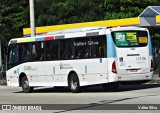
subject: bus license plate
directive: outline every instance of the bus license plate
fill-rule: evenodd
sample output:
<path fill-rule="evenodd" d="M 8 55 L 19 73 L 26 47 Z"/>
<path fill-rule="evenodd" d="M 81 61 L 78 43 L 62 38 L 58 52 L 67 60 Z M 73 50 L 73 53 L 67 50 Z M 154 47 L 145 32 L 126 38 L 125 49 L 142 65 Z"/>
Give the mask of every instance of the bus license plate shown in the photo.
<path fill-rule="evenodd" d="M 137 72 L 137 70 L 130 70 L 130 72 Z"/>

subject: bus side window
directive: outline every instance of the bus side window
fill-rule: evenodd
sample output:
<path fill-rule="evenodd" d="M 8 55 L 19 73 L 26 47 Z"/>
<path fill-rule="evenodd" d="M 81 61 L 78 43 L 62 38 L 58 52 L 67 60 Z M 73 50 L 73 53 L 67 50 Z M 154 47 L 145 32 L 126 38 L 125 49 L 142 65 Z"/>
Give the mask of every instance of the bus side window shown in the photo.
<path fill-rule="evenodd" d="M 90 42 L 90 38 L 88 37 L 78 37 L 80 38 L 75 38 L 75 42 L 74 40 L 73 44 L 75 51 L 75 56 L 77 57 L 74 57 L 78 59 L 82 59 L 89 58 L 91 55 L 91 50 L 90 52 L 91 49 L 89 45 L 88 44 L 89 40 Z"/>
<path fill-rule="evenodd" d="M 68 48 L 67 39 L 63 39 L 65 40 L 60 40 L 60 47 L 59 45 L 60 51 L 60 59 L 66 59 L 64 60 L 68 59 Z"/>
<path fill-rule="evenodd" d="M 54 41 L 46 41 L 45 44 L 45 60 L 57 60 L 58 58 L 58 42 L 60 41 L 56 40 L 52 40 Z"/>
<path fill-rule="evenodd" d="M 9 63 L 18 63 L 18 57 L 19 59 L 18 54 L 18 48 L 16 47 L 12 47 L 14 48 L 10 48 L 9 57 Z"/>
<path fill-rule="evenodd" d="M 76 57 L 77 59 L 82 58 L 82 54 L 80 50 L 79 49 L 77 56 Z"/>
<path fill-rule="evenodd" d="M 70 59 L 74 59 L 75 57 L 75 46 L 74 45 L 75 39 L 70 39 L 68 40 L 69 48 L 69 57 Z"/>
<path fill-rule="evenodd" d="M 44 49 L 42 44 L 40 44 L 44 42 L 34 42 L 36 43 L 31 43 L 31 50 L 30 54 L 32 62 L 33 61 L 37 61 L 44 60 Z"/>
<path fill-rule="evenodd" d="M 26 62 L 31 60 L 31 50 L 30 52 L 31 48 L 31 44 L 29 43 L 27 43 L 23 45 L 23 49 L 24 53 L 23 55 L 24 55 L 23 57 L 23 61 Z"/>
<path fill-rule="evenodd" d="M 53 42 L 52 40 L 51 46 L 52 46 L 50 51 L 51 59 L 52 60 L 57 60 L 58 58 L 58 51 L 59 47 L 58 49 L 59 41 L 60 40 L 54 40 Z"/>
<path fill-rule="evenodd" d="M 19 58 L 19 62 L 22 63 L 23 61 L 23 49 L 22 44 L 19 44 L 18 46 Z"/>
<path fill-rule="evenodd" d="M 14 54 L 12 49 L 10 47 L 9 52 L 9 63 L 13 63 L 14 61 Z"/>
<path fill-rule="evenodd" d="M 99 53 L 100 57 L 104 57 L 106 52 L 104 51 L 106 51 L 105 46 L 104 44 L 104 46 L 100 46 L 99 49 Z"/>
<path fill-rule="evenodd" d="M 91 46 L 91 58 L 101 58 L 106 57 L 106 52 L 107 54 L 106 49 L 106 36 L 104 35 L 100 35 L 102 36 L 95 36 L 91 37 L 91 43 L 92 41 L 90 48 Z"/>
<path fill-rule="evenodd" d="M 84 56 L 84 58 L 88 58 L 89 56 L 90 51 L 88 50 L 90 49 L 86 48 Z"/>

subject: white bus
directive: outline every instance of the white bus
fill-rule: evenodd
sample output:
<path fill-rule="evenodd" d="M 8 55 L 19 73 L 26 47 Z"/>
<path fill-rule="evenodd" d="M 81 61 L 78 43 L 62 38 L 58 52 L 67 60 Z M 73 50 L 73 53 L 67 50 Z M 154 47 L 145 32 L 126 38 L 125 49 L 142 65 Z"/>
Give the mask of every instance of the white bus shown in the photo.
<path fill-rule="evenodd" d="M 58 31 L 49 33 L 44 36 L 31 37 L 23 38 L 18 38 L 10 40 L 8 50 L 7 70 L 6 74 L 7 84 L 9 86 L 15 86 L 22 87 L 23 91 L 27 93 L 32 91 L 34 87 L 44 86 L 65 87 L 69 87 L 70 90 L 75 93 L 80 91 L 80 88 L 91 85 L 101 85 L 105 87 L 103 88 L 117 89 L 120 83 L 144 83 L 153 79 L 153 68 L 152 49 L 151 40 L 149 32 L 146 28 L 134 27 L 119 27 L 115 28 L 97 27 L 88 27 L 84 28 L 80 28 Z"/>

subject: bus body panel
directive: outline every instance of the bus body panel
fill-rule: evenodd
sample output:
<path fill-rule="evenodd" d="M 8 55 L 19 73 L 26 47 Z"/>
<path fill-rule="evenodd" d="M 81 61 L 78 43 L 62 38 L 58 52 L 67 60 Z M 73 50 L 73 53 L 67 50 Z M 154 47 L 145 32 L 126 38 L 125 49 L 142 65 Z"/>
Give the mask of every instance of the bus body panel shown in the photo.
<path fill-rule="evenodd" d="M 122 74 L 139 73 L 146 73 L 150 72 L 150 65 L 151 59 L 149 59 L 149 52 L 148 45 L 147 47 L 135 48 L 137 47 L 133 48 L 116 48 L 117 54 L 116 63 L 117 61 L 117 72 L 118 74 Z"/>
<path fill-rule="evenodd" d="M 69 61 L 71 60 L 61 61 L 57 61 L 37 62 L 30 62 L 22 64 L 11 69 L 6 74 L 11 76 L 7 76 L 8 84 L 8 86 L 19 86 L 19 77 L 21 73 L 23 73 L 28 76 L 27 77 L 29 81 L 29 85 L 32 86 L 68 86 L 68 74 L 72 71 L 76 72 L 79 78 L 81 87 L 82 86 L 87 85 L 97 84 L 106 83 L 108 82 L 107 71 L 107 60 L 106 58 L 102 58 L 98 59 L 88 59 Z M 16 74 L 13 73 L 17 70 Z M 16 83 L 18 84 L 13 84 Z"/>
<path fill-rule="evenodd" d="M 141 28 L 143 29 L 133 29 L 135 30 L 146 31 L 148 36 L 147 38 L 148 41 L 147 46 L 143 47 L 117 47 L 114 41 L 113 42 L 113 38 L 110 31 L 110 35 L 107 36 L 112 38 L 109 38 L 114 46 L 112 44 L 112 51 L 111 49 L 112 55 L 115 59 L 112 61 L 107 63 L 111 66 L 107 69 L 111 69 L 112 68 L 112 64 L 115 60 L 116 64 L 116 73 L 110 72 L 109 73 L 109 82 L 122 81 L 138 81 L 152 80 L 153 78 L 153 71 L 150 71 L 151 67 L 151 61 L 153 61 L 152 54 L 152 48 L 150 36 L 148 30 Z M 111 30 L 112 32 L 119 31 L 123 32 L 124 31 L 129 31 L 132 29 L 118 29 L 118 30 L 114 28 L 114 31 L 113 29 Z"/>

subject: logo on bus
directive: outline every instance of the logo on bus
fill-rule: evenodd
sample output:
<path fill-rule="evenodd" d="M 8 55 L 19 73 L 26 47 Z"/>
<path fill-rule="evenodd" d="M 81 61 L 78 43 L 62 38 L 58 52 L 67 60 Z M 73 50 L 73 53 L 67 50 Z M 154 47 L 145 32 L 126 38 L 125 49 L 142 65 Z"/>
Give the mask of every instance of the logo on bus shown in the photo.
<path fill-rule="evenodd" d="M 60 63 L 59 67 L 60 65 L 60 69 L 73 69 L 72 65 L 71 67 L 70 64 L 66 64 Z"/>
<path fill-rule="evenodd" d="M 123 57 L 119 57 L 120 66 L 125 66 L 125 63 Z"/>
<path fill-rule="evenodd" d="M 146 61 L 146 57 L 136 57 L 136 60 L 139 61 Z"/>
<path fill-rule="evenodd" d="M 120 57 L 119 60 L 121 62 L 123 62 L 123 57 Z"/>
<path fill-rule="evenodd" d="M 99 42 L 97 41 L 93 42 L 95 41 L 90 41 L 86 42 L 75 42 L 73 43 L 75 47 L 76 46 L 88 46 L 95 45 L 99 45 Z"/>
<path fill-rule="evenodd" d="M 31 66 L 24 66 L 24 70 L 26 71 L 33 70 L 31 71 L 38 70 L 36 68 L 32 68 Z"/>

